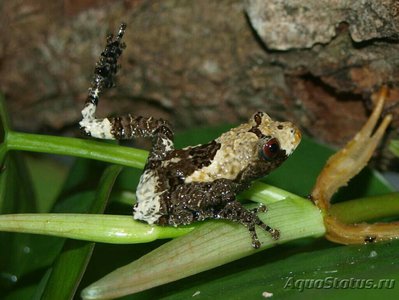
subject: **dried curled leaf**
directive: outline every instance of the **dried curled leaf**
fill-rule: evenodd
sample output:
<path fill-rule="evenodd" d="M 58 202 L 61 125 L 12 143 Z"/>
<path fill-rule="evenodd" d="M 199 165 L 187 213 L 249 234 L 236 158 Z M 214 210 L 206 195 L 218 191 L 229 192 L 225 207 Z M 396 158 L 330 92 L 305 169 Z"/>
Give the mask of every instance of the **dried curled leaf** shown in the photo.
<path fill-rule="evenodd" d="M 363 223 L 359 224 L 345 224 L 329 212 L 331 196 L 341 187 L 347 184 L 348 181 L 357 174 L 365 167 L 385 132 L 392 119 L 391 115 L 386 115 L 374 133 L 374 131 L 383 109 L 384 105 L 384 101 L 388 92 L 387 88 L 383 87 L 379 93 L 375 108 L 369 119 L 363 127 L 347 145 L 328 160 L 324 168 L 317 178 L 316 184 L 312 192 L 312 198 L 315 203 L 325 214 L 324 220 L 327 230 L 326 237 L 332 241 L 345 244 L 357 244 L 361 243 L 386 240 L 399 237 L 399 222 L 370 224 Z"/>

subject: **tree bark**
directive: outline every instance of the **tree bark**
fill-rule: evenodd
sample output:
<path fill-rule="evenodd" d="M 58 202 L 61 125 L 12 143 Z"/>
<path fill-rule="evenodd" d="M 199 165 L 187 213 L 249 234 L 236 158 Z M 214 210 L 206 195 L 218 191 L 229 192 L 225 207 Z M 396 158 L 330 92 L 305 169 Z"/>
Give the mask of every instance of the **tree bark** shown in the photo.
<path fill-rule="evenodd" d="M 209 0 L 191 1 L 166 0 L 150 1 L 91 1 L 16 1 L 6 0 L 1 5 L 0 89 L 5 93 L 9 109 L 16 128 L 24 131 L 79 135 L 77 125 L 93 72 L 94 64 L 105 43 L 106 34 L 117 30 L 121 20 L 128 24 L 125 40 L 127 48 L 122 56 L 118 85 L 104 96 L 99 106 L 99 115 L 129 112 L 138 115 L 161 117 L 170 121 L 177 130 L 202 125 L 239 122 L 250 117 L 256 111 L 261 110 L 278 119 L 287 119 L 296 123 L 308 134 L 333 145 L 341 145 L 351 138 L 364 122 L 371 108 L 370 94 L 384 84 L 391 86 L 388 107 L 399 101 L 399 3 L 394 0 L 364 1 L 324 0 L 290 1 L 290 5 L 281 5 L 285 1 L 233 0 L 213 1 Z M 397 136 L 398 117 L 392 125 L 391 136 Z"/>

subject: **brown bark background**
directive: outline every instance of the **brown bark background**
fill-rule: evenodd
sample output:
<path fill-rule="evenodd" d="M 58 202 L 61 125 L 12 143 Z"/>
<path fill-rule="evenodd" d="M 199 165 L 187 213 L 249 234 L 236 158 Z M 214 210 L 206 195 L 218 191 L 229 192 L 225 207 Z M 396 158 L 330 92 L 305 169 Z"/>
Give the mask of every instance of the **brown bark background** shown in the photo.
<path fill-rule="evenodd" d="M 125 38 L 127 48 L 122 57 L 117 87 L 104 96 L 99 109 L 99 115 L 131 112 L 137 115 L 150 115 L 167 119 L 178 129 L 223 123 L 236 123 L 249 117 L 257 110 L 266 111 L 276 119 L 287 119 L 296 123 L 308 134 L 333 145 L 341 145 L 354 135 L 366 119 L 371 106 L 370 95 L 383 84 L 388 84 L 391 88 L 388 106 L 399 102 L 399 2 L 395 0 L 359 1 L 295 0 L 285 4 L 280 1 L 203 0 L 193 1 L 166 0 L 94 1 L 90 0 L 22 1 L 5 0 L 0 3 L 1 40 L 0 45 L 0 90 L 4 93 L 15 128 L 24 131 L 79 136 L 77 125 L 90 81 L 95 62 L 103 46 L 106 34 L 116 31 L 121 20 L 129 24 Z M 389 135 L 398 137 L 398 116 Z M 386 150 L 385 157 L 390 158 Z"/>

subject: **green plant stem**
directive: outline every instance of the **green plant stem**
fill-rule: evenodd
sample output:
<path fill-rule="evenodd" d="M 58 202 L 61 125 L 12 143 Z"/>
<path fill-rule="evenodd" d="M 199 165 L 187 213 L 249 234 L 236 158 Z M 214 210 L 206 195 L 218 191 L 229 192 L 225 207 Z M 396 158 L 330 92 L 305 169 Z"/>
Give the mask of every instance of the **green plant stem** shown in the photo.
<path fill-rule="evenodd" d="M 120 244 L 141 243 L 152 241 L 156 239 L 173 238 L 186 234 L 191 231 L 199 225 L 198 223 L 189 226 L 173 227 L 168 227 L 154 226 L 133 220 L 131 216 L 107 215 L 79 214 L 11 214 L 7 215 L 0 215 L 0 231 L 5 231 L 52 235 L 57 236 L 99 242 Z M 345 222 L 352 223 L 366 221 L 384 217 L 395 216 L 399 215 L 399 193 L 394 193 L 383 196 L 357 199 L 337 204 L 332 205 L 331 212 Z M 268 205 L 268 208 L 273 207 L 274 204 L 288 201 L 293 205 L 298 205 L 311 204 L 309 200 L 297 196 L 284 198 L 286 201 L 276 201 L 277 197 L 283 199 L 283 195 L 288 192 L 259 182 L 254 189 L 260 189 L 258 193 L 254 193 L 255 197 L 261 197 L 262 193 L 270 188 L 274 191 L 280 190 L 280 193 L 273 197 L 261 202 Z M 305 220 L 308 216 L 304 213 L 301 219 Z M 283 211 L 280 218 L 286 218 Z"/>
<path fill-rule="evenodd" d="M 51 213 L 47 214 L 12 214 L 0 215 L 0 231 L 20 232 L 38 234 L 43 234 L 89 241 L 118 244 L 126 244 L 150 242 L 157 239 L 174 238 L 188 233 L 194 229 L 195 225 L 174 227 L 169 226 L 165 227 L 147 224 L 133 220 L 132 216 L 94 214 L 72 214 Z"/>
<path fill-rule="evenodd" d="M 329 213 L 334 216 L 335 216 L 341 221 L 347 223 L 357 223 L 365 221 L 372 220 L 380 219 L 386 217 L 394 217 L 399 215 L 399 192 L 382 195 L 368 197 L 356 199 L 348 201 L 338 203 L 331 206 Z"/>
<path fill-rule="evenodd" d="M 9 131 L 6 137 L 5 144 L 7 150 L 19 150 L 73 156 L 98 160 L 121 165 L 143 169 L 148 153 L 148 152 L 144 150 L 121 146 L 97 141 L 72 138 L 23 133 Z"/>
<path fill-rule="evenodd" d="M 294 199 L 304 199 L 304 198 L 277 187 L 259 181 L 255 181 L 257 182 L 252 183 L 251 187 L 239 195 L 239 199 L 243 199 L 244 200 L 249 199 L 256 202 L 265 204 L 269 204 L 287 199 L 287 198 Z"/>

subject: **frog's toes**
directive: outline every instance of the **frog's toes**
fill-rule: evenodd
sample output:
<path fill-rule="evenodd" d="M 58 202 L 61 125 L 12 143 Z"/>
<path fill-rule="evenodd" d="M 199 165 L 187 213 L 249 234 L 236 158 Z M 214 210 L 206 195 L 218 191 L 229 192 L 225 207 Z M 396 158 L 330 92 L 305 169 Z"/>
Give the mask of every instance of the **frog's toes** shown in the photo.
<path fill-rule="evenodd" d="M 260 241 L 256 238 L 257 239 L 253 239 L 252 242 L 252 247 L 256 249 L 259 249 L 261 245 Z"/>
<path fill-rule="evenodd" d="M 259 224 L 262 228 L 263 229 L 267 231 L 271 236 L 273 240 L 278 240 L 280 236 L 280 231 L 276 229 L 274 229 L 265 224 Z M 256 249 L 260 248 L 261 244 L 255 231 L 250 226 L 249 231 L 251 236 L 252 242 L 252 247 Z"/>
<path fill-rule="evenodd" d="M 259 207 L 253 209 L 250 211 L 256 214 L 259 213 L 264 213 L 268 211 L 267 207 L 265 205 L 261 204 L 260 203 Z"/>
<path fill-rule="evenodd" d="M 278 240 L 280 237 L 280 231 L 276 229 L 271 229 L 269 232 L 274 240 Z"/>
<path fill-rule="evenodd" d="M 276 229 L 272 228 L 266 224 L 259 220 L 259 223 L 257 225 L 259 226 L 263 229 L 269 233 L 274 240 L 278 240 L 280 236 L 280 231 Z"/>

